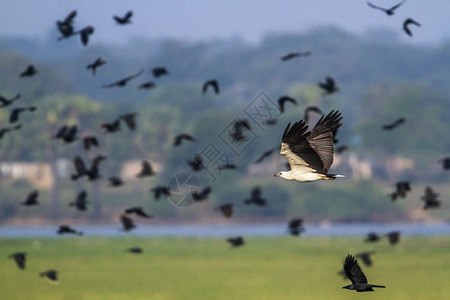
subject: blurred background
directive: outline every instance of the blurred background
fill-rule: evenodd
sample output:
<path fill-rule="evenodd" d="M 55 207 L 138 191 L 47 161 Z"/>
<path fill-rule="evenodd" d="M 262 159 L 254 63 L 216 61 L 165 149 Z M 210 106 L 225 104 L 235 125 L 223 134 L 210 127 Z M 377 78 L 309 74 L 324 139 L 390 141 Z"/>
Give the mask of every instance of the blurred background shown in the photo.
<path fill-rule="evenodd" d="M 293 217 L 302 217 L 310 224 L 377 222 L 385 223 L 446 222 L 450 217 L 448 202 L 450 172 L 444 170 L 438 160 L 449 155 L 450 85 L 450 29 L 448 21 L 449 1 L 439 0 L 430 5 L 418 0 L 407 0 L 392 17 L 370 8 L 365 1 L 228 1 L 219 3 L 207 1 L 107 1 L 30 1 L 1 1 L 0 22 L 0 94 L 8 99 L 20 92 L 21 98 L 15 106 L 37 106 L 36 112 L 21 115 L 22 130 L 4 135 L 0 140 L 0 221 L 2 225 L 23 226 L 70 224 L 114 224 L 125 207 L 141 206 L 156 217 L 146 224 L 198 223 L 203 224 L 283 222 Z M 263 153 L 279 145 L 286 124 L 303 118 L 304 108 L 315 104 L 325 113 L 338 108 L 344 116 L 336 147 L 345 145 L 348 149 L 337 154 L 330 172 L 347 175 L 345 179 L 304 184 L 274 178 L 272 174 L 285 169 L 285 160 L 277 152 L 259 164 L 254 163 Z M 171 179 L 182 172 L 193 172 L 186 162 L 212 145 L 227 162 L 238 165 L 238 170 L 219 170 L 217 160 L 207 165 L 208 171 L 195 172 L 203 187 L 211 186 L 212 191 L 207 201 L 186 207 L 175 206 L 166 196 L 156 202 L 149 190 L 160 185 L 168 185 Z M 262 98 L 275 106 L 278 98 L 285 95 L 293 97 L 299 104 L 289 106 L 273 126 L 262 126 L 248 113 Z M 83 179 L 74 182 L 69 178 L 74 172 L 73 159 L 77 154 L 88 160 L 98 154 L 108 157 L 100 167 L 101 178 L 93 182 Z M 74 23 L 76 29 L 89 25 L 95 28 L 87 46 L 83 46 L 78 36 L 59 41 L 56 20 L 63 20 L 74 8 L 78 11 Z M 99 148 L 85 153 L 80 142 L 69 144 L 51 138 L 64 124 L 79 125 L 79 136 L 96 135 L 100 143 Z M 253 134 L 237 152 L 222 136 L 235 118 L 249 119 Z M 115 134 L 105 134 L 100 126 L 127 112 L 137 112 L 137 129 L 133 131 L 124 128 Z M 439 193 L 442 204 L 439 210 L 424 210 L 420 199 L 427 185 Z M 263 208 L 248 207 L 242 203 L 258 185 L 269 205 Z M 396 181 L 410 181 L 412 190 L 406 199 L 390 200 Z M 78 212 L 68 205 L 82 189 L 87 191 L 89 204 L 87 212 Z M 339 92 L 325 97 L 318 85 L 328 75 L 336 80 Z M 101 86 L 135 73 L 144 68 L 143 75 L 124 86 L 106 89 Z M 149 160 L 157 173 L 153 178 L 136 179 L 142 160 Z M 235 202 L 235 215 L 228 221 L 215 208 L 225 202 Z M 220 94 L 202 93 L 202 83 L 213 78 L 219 81 Z M 173 148 L 173 140 L 179 133 L 189 133 L 198 141 Z M 34 207 L 20 206 L 31 190 L 39 190 L 39 205 Z M 402 23 L 410 16 L 422 25 L 413 29 L 413 38 L 403 32 Z M 122 16 L 132 9 L 131 24 L 120 26 L 113 20 L 112 15 Z M 85 67 L 100 56 L 107 63 L 98 68 L 95 76 Z M 20 78 L 19 74 L 31 63 L 39 72 L 31 78 Z M 288 53 L 310 51 L 311 55 L 286 61 L 279 59 Z M 392 131 L 382 130 L 382 126 L 404 117 L 406 122 Z M 120 176 L 125 184 L 118 188 L 110 187 L 107 180 L 110 176 Z M 0 127 L 7 127 L 10 108 L 1 108 Z M 151 73 L 153 67 L 166 67 L 169 75 L 155 78 Z M 138 85 L 151 80 L 156 86 L 150 89 L 139 89 Z M 379 6 L 394 5 L 381 0 Z"/>

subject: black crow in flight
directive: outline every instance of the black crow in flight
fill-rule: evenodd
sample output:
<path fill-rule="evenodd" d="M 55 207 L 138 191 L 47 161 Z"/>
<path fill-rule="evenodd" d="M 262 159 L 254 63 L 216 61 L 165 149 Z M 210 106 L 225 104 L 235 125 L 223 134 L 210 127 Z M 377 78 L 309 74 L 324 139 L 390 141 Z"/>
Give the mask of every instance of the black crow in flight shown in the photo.
<path fill-rule="evenodd" d="M 401 117 L 403 118 L 400 118 L 396 120 L 392 123 L 390 124 L 382 125 L 382 129 L 387 130 L 391 130 L 397 127 L 405 122 L 405 118 Z"/>
<path fill-rule="evenodd" d="M 59 235 L 64 234 L 68 234 L 83 235 L 83 232 L 75 230 L 76 229 L 72 228 L 68 225 L 60 225 L 57 231 L 58 236 Z"/>
<path fill-rule="evenodd" d="M 86 68 L 87 69 L 89 70 L 90 68 L 92 71 L 92 75 L 95 76 L 96 74 L 96 69 L 101 66 L 105 64 L 106 64 L 106 60 L 105 62 L 101 57 L 99 57 L 92 63 L 87 65 Z"/>
<path fill-rule="evenodd" d="M 82 139 L 83 141 L 83 146 L 86 151 L 88 151 L 93 147 L 98 147 L 99 144 L 97 138 L 94 136 L 87 136 Z"/>
<path fill-rule="evenodd" d="M 29 107 L 22 107 L 16 108 L 11 111 L 9 119 L 9 123 L 14 123 L 18 121 L 19 121 L 19 115 L 22 113 L 27 111 L 32 112 L 36 110 L 36 106 L 31 106 Z"/>
<path fill-rule="evenodd" d="M 330 94 L 332 94 L 338 91 L 339 89 L 336 85 L 335 81 L 332 77 L 328 76 L 325 78 L 325 82 L 319 82 L 318 85 L 320 88 L 324 90 L 324 91 L 323 95 Z"/>
<path fill-rule="evenodd" d="M 411 24 L 419 27 L 421 26 L 421 24 L 414 20 L 410 18 L 407 18 L 403 23 L 403 29 L 407 35 L 411 37 L 413 36 L 412 32 L 409 28 L 409 27 Z"/>
<path fill-rule="evenodd" d="M 155 78 L 159 77 L 163 75 L 168 75 L 168 72 L 166 68 L 164 67 L 156 67 L 152 69 L 152 73 Z"/>
<path fill-rule="evenodd" d="M 89 36 L 94 33 L 94 29 L 95 30 L 93 26 L 87 26 L 85 27 L 79 31 L 80 37 L 83 45 L 86 46 L 88 45 L 89 40 Z"/>
<path fill-rule="evenodd" d="M 177 147 L 181 145 L 183 140 L 187 140 L 193 142 L 197 140 L 192 136 L 188 134 L 182 134 L 184 133 L 177 135 L 174 140 L 173 145 L 173 146 Z"/>
<path fill-rule="evenodd" d="M 38 72 L 34 65 L 28 65 L 26 69 L 24 71 L 20 73 L 20 77 L 31 77 L 38 73 Z"/>
<path fill-rule="evenodd" d="M 120 218 L 123 228 L 123 230 L 127 232 L 131 230 L 136 228 L 136 226 L 133 220 L 129 217 L 125 215 L 121 215 Z"/>
<path fill-rule="evenodd" d="M 73 23 L 75 18 L 77 14 L 77 10 L 72 10 L 66 17 L 63 21 L 58 20 L 56 23 L 58 30 L 61 34 L 63 36 L 58 37 L 58 41 L 68 38 L 76 34 L 74 30 Z"/>
<path fill-rule="evenodd" d="M 9 99 L 4 97 L 1 94 L 0 97 L 0 108 L 6 107 L 10 105 L 17 100 L 20 99 L 21 95 L 19 92 L 17 95 L 12 98 Z"/>
<path fill-rule="evenodd" d="M 253 204 L 259 206 L 265 206 L 266 204 L 266 199 L 262 198 L 261 195 L 262 193 L 260 188 L 258 187 L 254 187 L 251 192 L 251 195 L 249 199 L 245 199 L 244 202 L 247 205 L 251 205 Z"/>
<path fill-rule="evenodd" d="M 143 160 L 141 163 L 141 169 L 139 173 L 135 175 L 137 176 L 136 177 L 140 178 L 152 176 L 156 175 L 156 174 L 153 170 L 153 169 L 149 161 Z"/>
<path fill-rule="evenodd" d="M 16 264 L 19 269 L 23 270 L 25 269 L 26 257 L 27 253 L 25 252 L 17 252 L 10 254 L 8 257 L 14 260 Z"/>
<path fill-rule="evenodd" d="M 38 190 L 33 190 L 28 194 L 26 199 L 22 202 L 20 203 L 25 206 L 30 206 L 37 205 L 39 204 L 38 200 L 39 194 Z"/>
<path fill-rule="evenodd" d="M 438 198 L 439 194 L 434 192 L 431 187 L 426 187 L 425 190 L 425 195 L 421 197 L 421 200 L 424 201 L 424 205 L 423 209 L 435 208 L 439 208 L 441 204 L 440 200 L 438 200 Z"/>
<path fill-rule="evenodd" d="M 236 236 L 238 237 L 231 237 L 226 240 L 231 246 L 232 247 L 239 247 L 244 245 L 245 243 L 244 239 L 240 236 Z"/>
<path fill-rule="evenodd" d="M 406 0 L 404 0 L 399 3 L 387 9 L 379 6 L 377 6 L 369 2 L 366 3 L 372 8 L 380 10 L 384 12 L 389 16 L 394 15 L 394 11 L 402 5 L 405 1 Z"/>
<path fill-rule="evenodd" d="M 86 201 L 87 196 L 87 192 L 85 190 L 81 190 L 77 195 L 76 199 L 68 204 L 70 205 L 68 206 L 74 206 L 80 211 L 86 211 L 87 209 L 87 199 Z"/>
<path fill-rule="evenodd" d="M 169 187 L 165 186 L 158 186 L 153 188 L 152 189 L 151 187 L 150 192 L 152 192 L 155 199 L 156 200 L 160 200 L 158 199 L 162 196 L 161 195 L 169 196 L 170 192 Z"/>
<path fill-rule="evenodd" d="M 209 86 L 211 86 L 213 89 L 216 95 L 220 93 L 218 81 L 214 79 L 213 79 L 205 82 L 202 87 L 202 92 L 204 95 L 207 91 Z"/>
<path fill-rule="evenodd" d="M 20 124 L 15 126 L 9 127 L 0 128 L 0 139 L 2 139 L 6 133 L 9 133 L 7 132 L 18 130 L 22 128 L 22 125 Z"/>
<path fill-rule="evenodd" d="M 366 266 L 370 266 L 372 265 L 372 261 L 371 256 L 372 255 L 376 253 L 375 251 L 365 251 L 367 252 L 362 252 L 355 255 L 355 257 L 360 258 Z"/>
<path fill-rule="evenodd" d="M 284 113 L 285 109 L 284 107 L 286 102 L 289 102 L 295 104 L 293 105 L 297 105 L 297 103 L 295 99 L 289 96 L 282 96 L 278 99 L 278 103 L 279 109 L 281 113 Z"/>
<path fill-rule="evenodd" d="M 127 214 L 136 214 L 138 216 L 145 218 L 152 218 L 153 216 L 148 214 L 144 211 L 142 207 L 131 207 L 124 210 L 126 211 L 123 211 Z"/>
<path fill-rule="evenodd" d="M 352 284 L 342 287 L 343 288 L 351 290 L 356 290 L 357 292 L 361 292 L 374 291 L 373 288 L 385 288 L 385 286 L 379 285 L 368 284 L 367 278 L 357 263 L 356 259 L 352 255 L 348 255 L 345 260 L 344 265 L 344 270 L 346 274 L 347 278 L 351 280 Z"/>
<path fill-rule="evenodd" d="M 122 17 L 117 16 L 113 16 L 113 18 L 116 22 L 117 24 L 122 25 L 130 24 L 131 22 L 131 17 L 133 16 L 133 12 L 130 10 Z"/>
<path fill-rule="evenodd" d="M 311 55 L 311 51 L 306 51 L 304 52 L 296 52 L 288 53 L 288 54 L 281 57 L 281 60 L 284 61 L 290 60 L 294 58 L 301 57 L 305 57 Z"/>
<path fill-rule="evenodd" d="M 217 207 L 222 213 L 225 218 L 231 218 L 231 217 L 233 214 L 233 203 L 226 203 Z"/>
<path fill-rule="evenodd" d="M 188 163 L 191 167 L 194 172 L 196 171 L 200 171 L 200 170 L 204 169 L 203 162 L 203 161 L 202 157 L 198 154 L 191 160 L 188 160 Z"/>
<path fill-rule="evenodd" d="M 58 284 L 59 282 L 58 273 L 59 272 L 53 269 L 52 269 L 39 273 L 40 277 L 44 278 L 46 280 L 50 283 L 54 284 Z"/>
<path fill-rule="evenodd" d="M 121 87 L 125 86 L 128 82 L 140 76 L 144 71 L 142 68 L 140 71 L 136 73 L 126 77 L 118 80 L 110 84 L 104 85 L 101 87 L 106 88 Z"/>
<path fill-rule="evenodd" d="M 303 219 L 301 218 L 295 218 L 291 220 L 290 220 L 288 224 L 288 229 L 290 234 L 294 236 L 299 236 L 305 229 L 303 226 Z"/>

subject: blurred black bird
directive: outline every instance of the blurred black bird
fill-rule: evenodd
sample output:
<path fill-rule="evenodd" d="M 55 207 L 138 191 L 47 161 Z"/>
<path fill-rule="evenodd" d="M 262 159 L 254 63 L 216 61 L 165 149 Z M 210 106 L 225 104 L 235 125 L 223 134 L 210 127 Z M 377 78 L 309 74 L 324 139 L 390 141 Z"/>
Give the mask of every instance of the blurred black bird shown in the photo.
<path fill-rule="evenodd" d="M 379 234 L 378 234 L 374 232 L 369 232 L 371 233 L 368 233 L 365 240 L 363 241 L 368 242 L 376 242 L 380 240 L 380 238 Z"/>
<path fill-rule="evenodd" d="M 217 207 L 222 213 L 225 218 L 231 218 L 233 214 L 233 203 L 226 203 Z"/>
<path fill-rule="evenodd" d="M 305 229 L 303 226 L 303 219 L 301 218 L 293 218 L 295 219 L 291 219 L 288 223 L 288 230 L 290 234 L 294 236 L 299 236 L 303 231 L 304 233 Z"/>
<path fill-rule="evenodd" d="M 438 200 L 439 193 L 435 193 L 432 189 L 431 187 L 426 187 L 425 190 L 425 195 L 421 197 L 421 200 L 424 201 L 424 205 L 423 209 L 435 208 L 439 208 L 441 204 L 440 200 Z"/>
<path fill-rule="evenodd" d="M 373 262 L 372 263 L 371 255 L 375 254 L 377 252 L 375 251 L 365 251 L 367 252 L 362 252 L 355 255 L 355 257 L 360 258 L 366 266 L 371 266 Z"/>
<path fill-rule="evenodd" d="M 70 205 L 68 206 L 74 206 L 80 211 L 86 211 L 87 209 L 87 199 L 86 201 L 87 196 L 87 192 L 85 190 L 81 190 L 77 195 L 76 199 L 68 204 Z"/>
<path fill-rule="evenodd" d="M 80 35 L 81 40 L 83 45 L 86 46 L 88 45 L 89 40 L 89 36 L 94 33 L 95 30 L 94 27 L 89 25 L 85 27 L 78 32 Z"/>
<path fill-rule="evenodd" d="M 313 112 L 319 115 L 323 115 L 324 114 L 320 109 L 318 106 L 316 106 L 312 105 L 314 106 L 309 106 L 305 108 L 304 113 L 304 114 L 303 118 L 304 122 L 308 124 L 308 123 L 310 119 L 310 114 Z"/>
<path fill-rule="evenodd" d="M 89 169 L 88 169 L 80 156 L 76 156 L 73 161 L 76 173 L 71 175 L 71 180 L 76 180 L 81 177 L 87 176 L 91 181 L 95 180 L 101 177 L 99 173 L 99 169 L 98 169 L 100 162 L 106 159 L 106 157 L 102 155 L 97 155 L 93 160 Z"/>
<path fill-rule="evenodd" d="M 411 24 L 419 27 L 421 26 L 421 24 L 414 20 L 410 18 L 407 18 L 403 23 L 403 29 L 408 36 L 413 37 L 412 32 L 409 28 L 409 27 Z"/>
<path fill-rule="evenodd" d="M 280 96 L 278 100 L 278 104 L 280 112 L 280 113 L 284 113 L 285 109 L 285 107 L 284 107 L 286 102 L 289 102 L 294 104 L 297 105 L 297 103 L 295 99 L 289 96 Z"/>
<path fill-rule="evenodd" d="M 335 81 L 332 77 L 328 76 L 325 78 L 325 82 L 319 82 L 318 85 L 320 88 L 324 90 L 324 91 L 323 95 L 330 94 L 332 94 L 338 91 L 339 89 L 336 85 Z"/>
<path fill-rule="evenodd" d="M 394 11 L 402 5 L 405 1 L 405 0 L 387 9 L 379 6 L 377 6 L 369 2 L 366 3 L 372 8 L 380 10 L 384 12 L 389 16 L 394 15 Z"/>
<path fill-rule="evenodd" d="M 138 86 L 139 89 L 151 89 L 156 87 L 155 83 L 153 81 L 150 81 L 143 83 Z"/>
<path fill-rule="evenodd" d="M 36 106 L 32 106 L 28 107 L 21 107 L 13 109 L 10 114 L 9 119 L 9 123 L 14 123 L 18 121 L 19 119 L 19 115 L 24 112 L 29 111 L 27 112 L 32 112 L 36 110 Z"/>
<path fill-rule="evenodd" d="M 158 186 L 153 188 L 152 189 L 151 187 L 150 192 L 152 192 L 155 199 L 155 200 L 159 200 L 159 199 L 162 195 L 169 196 L 170 192 L 169 187 L 165 186 Z"/>
<path fill-rule="evenodd" d="M 16 264 L 19 269 L 23 270 L 25 269 L 26 257 L 27 253 L 25 252 L 16 252 L 9 255 L 8 256 L 9 258 L 14 259 L 14 260 Z"/>
<path fill-rule="evenodd" d="M 232 247 L 239 247 L 244 245 L 245 243 L 244 239 L 240 236 L 236 236 L 238 237 L 231 237 L 226 240 Z"/>
<path fill-rule="evenodd" d="M 153 216 L 148 214 L 145 212 L 144 211 L 142 207 L 131 207 L 126 209 L 123 211 L 127 214 L 136 214 L 138 216 L 145 218 L 152 218 Z"/>
<path fill-rule="evenodd" d="M 344 145 L 342 145 L 338 147 L 335 149 L 335 151 L 337 154 L 341 154 L 349 149 L 348 148 L 348 147 Z"/>
<path fill-rule="evenodd" d="M 125 215 L 121 215 L 120 218 L 123 228 L 123 230 L 127 232 L 135 228 L 136 228 L 136 226 L 133 220 L 129 217 Z"/>
<path fill-rule="evenodd" d="M 228 162 L 222 165 L 219 165 L 216 169 L 220 171 L 223 170 L 237 170 L 237 165 L 233 163 Z"/>
<path fill-rule="evenodd" d="M 188 160 L 188 163 L 191 167 L 194 172 L 202 170 L 204 168 L 203 164 L 203 160 L 201 156 L 198 153 L 197 156 L 196 154 L 192 160 Z"/>
<path fill-rule="evenodd" d="M 444 170 L 450 170 L 450 157 L 446 157 L 444 158 L 443 158 L 439 160 L 438 159 L 438 163 L 441 163 Z"/>
<path fill-rule="evenodd" d="M 251 195 L 249 199 L 245 199 L 244 202 L 246 205 L 250 205 L 253 204 L 259 206 L 265 206 L 266 204 L 266 199 L 262 198 L 261 195 L 262 193 L 260 188 L 258 187 L 254 187 L 251 192 Z"/>
<path fill-rule="evenodd" d="M 156 175 L 156 174 L 153 170 L 153 169 L 149 161 L 143 160 L 141 163 L 141 169 L 139 173 L 135 175 L 137 176 L 136 177 L 140 178 L 152 176 Z"/>
<path fill-rule="evenodd" d="M 288 54 L 281 57 L 281 60 L 284 61 L 290 60 L 294 58 L 301 57 L 305 57 L 311 55 L 311 51 L 306 51 L 304 52 L 296 52 L 288 53 Z"/>
<path fill-rule="evenodd" d="M 177 147 L 181 145 L 183 140 L 192 141 L 190 142 L 194 142 L 197 140 L 194 137 L 188 134 L 186 134 L 182 133 L 182 134 L 177 135 L 174 140 L 173 145 L 173 146 Z"/>
<path fill-rule="evenodd" d="M 105 123 L 101 124 L 101 126 L 104 130 L 105 133 L 113 133 L 118 131 L 121 129 L 120 124 L 120 119 L 117 119 L 110 123 Z"/>
<path fill-rule="evenodd" d="M 122 115 L 118 117 L 118 120 L 123 120 L 127 126 L 130 130 L 135 130 L 136 128 L 136 120 L 135 120 L 137 113 L 135 112 L 131 113 L 129 113 Z"/>
<path fill-rule="evenodd" d="M 99 57 L 92 63 L 87 65 L 86 68 L 87 69 L 89 70 L 90 68 L 92 71 L 92 75 L 95 76 L 96 74 L 96 69 L 101 66 L 105 64 L 106 64 L 106 60 L 105 62 L 101 57 Z"/>
<path fill-rule="evenodd" d="M 212 79 L 205 82 L 202 87 L 202 93 L 205 94 L 210 86 L 212 87 L 216 95 L 220 93 L 218 81 L 216 79 Z"/>
<path fill-rule="evenodd" d="M 17 95 L 12 98 L 9 99 L 4 97 L 1 94 L 0 97 L 0 108 L 6 107 L 10 105 L 17 100 L 21 98 L 21 94 L 19 92 Z"/>
<path fill-rule="evenodd" d="M 135 254 L 139 254 L 143 253 L 143 249 L 139 247 L 132 247 L 125 250 L 125 251 L 129 253 Z"/>
<path fill-rule="evenodd" d="M 115 187 L 122 186 L 124 183 L 122 179 L 118 176 L 112 176 L 108 178 L 108 180 L 110 184 L 110 186 Z"/>
<path fill-rule="evenodd" d="M 405 118 L 401 117 L 403 118 L 400 118 L 396 120 L 392 123 L 390 124 L 382 125 L 382 129 L 387 130 L 391 130 L 397 127 L 405 122 Z"/>
<path fill-rule="evenodd" d="M 194 202 L 200 202 L 208 199 L 208 195 L 210 194 L 211 190 L 211 188 L 209 187 L 205 187 L 207 188 L 204 188 L 200 191 L 195 191 L 195 190 L 191 192 L 191 195 Z"/>
<path fill-rule="evenodd" d="M 58 37 L 57 41 L 68 38 L 72 36 L 76 33 L 73 26 L 74 19 L 77 15 L 77 11 L 73 10 L 67 15 L 63 21 L 58 20 L 56 23 L 58 31 L 60 32 L 62 36 Z"/>
<path fill-rule="evenodd" d="M 73 160 L 73 162 L 75 170 L 76 173 L 71 175 L 71 179 L 73 180 L 77 180 L 77 179 L 86 175 L 87 175 L 88 171 L 84 162 L 80 156 L 75 156 Z"/>
<path fill-rule="evenodd" d="M 11 132 L 9 131 L 14 131 L 18 130 L 22 128 L 22 126 L 20 123 L 19 125 L 8 127 L 0 128 L 0 139 L 2 139 L 6 133 Z"/>
<path fill-rule="evenodd" d="M 83 143 L 83 146 L 86 151 L 88 151 L 93 147 L 98 147 L 99 145 L 97 138 L 94 136 L 86 136 L 82 139 Z"/>
<path fill-rule="evenodd" d="M 266 158 L 272 155 L 275 151 L 279 149 L 279 147 L 277 147 L 272 149 L 271 149 L 263 153 L 255 162 L 256 163 L 260 163 Z"/>
<path fill-rule="evenodd" d="M 66 143 L 71 143 L 78 139 L 77 135 L 78 129 L 77 125 L 69 126 L 65 125 L 61 127 L 53 137 L 53 138 L 62 140 Z"/>
<path fill-rule="evenodd" d="M 113 16 L 113 18 L 116 22 L 117 24 L 122 25 L 130 24 L 131 22 L 131 17 L 133 16 L 133 12 L 131 10 L 127 12 L 123 17 Z"/>
<path fill-rule="evenodd" d="M 408 181 L 400 181 L 395 184 L 395 191 L 388 195 L 390 196 L 392 201 L 394 201 L 399 197 L 404 198 L 407 196 L 407 192 L 411 191 L 410 182 Z"/>
<path fill-rule="evenodd" d="M 277 123 L 277 119 L 273 118 L 274 119 L 269 119 L 265 121 L 264 122 L 265 125 L 269 125 L 272 126 L 276 124 Z"/>
<path fill-rule="evenodd" d="M 38 73 L 37 68 L 36 70 L 35 66 L 30 64 L 27 67 L 24 71 L 20 73 L 20 77 L 31 77 Z"/>
<path fill-rule="evenodd" d="M 58 273 L 59 272 L 53 269 L 52 269 L 39 273 L 40 277 L 44 278 L 45 279 L 50 283 L 54 284 L 58 284 L 59 282 Z"/>
<path fill-rule="evenodd" d="M 152 69 L 152 73 L 155 78 L 159 77 L 163 75 L 168 75 L 168 72 L 166 68 L 164 67 L 156 67 Z"/>
<path fill-rule="evenodd" d="M 144 71 L 144 69 L 141 69 L 140 71 L 136 73 L 126 77 L 118 80 L 110 84 L 104 85 L 101 87 L 106 88 L 121 87 L 125 86 L 128 82 L 140 76 Z"/>
<path fill-rule="evenodd" d="M 83 234 L 83 232 L 75 230 L 76 229 L 72 228 L 68 225 L 60 225 L 57 231 L 58 236 L 59 235 L 64 234 L 73 234 L 82 236 Z"/>
<path fill-rule="evenodd" d="M 347 278 L 351 280 L 352 284 L 342 287 L 343 288 L 351 290 L 355 290 L 358 292 L 374 291 L 373 289 L 374 287 L 379 288 L 385 288 L 385 286 L 379 285 L 368 284 L 367 278 L 357 263 L 356 259 L 352 255 L 348 255 L 345 260 L 344 265 L 344 270 L 346 274 Z"/>
<path fill-rule="evenodd" d="M 384 236 L 387 236 L 388 240 L 391 245 L 394 245 L 398 243 L 400 238 L 400 231 L 393 231 L 388 233 Z"/>
<path fill-rule="evenodd" d="M 25 206 L 30 206 L 37 205 L 39 204 L 38 200 L 39 194 L 38 190 L 33 190 L 28 194 L 26 198 L 21 204 Z"/>

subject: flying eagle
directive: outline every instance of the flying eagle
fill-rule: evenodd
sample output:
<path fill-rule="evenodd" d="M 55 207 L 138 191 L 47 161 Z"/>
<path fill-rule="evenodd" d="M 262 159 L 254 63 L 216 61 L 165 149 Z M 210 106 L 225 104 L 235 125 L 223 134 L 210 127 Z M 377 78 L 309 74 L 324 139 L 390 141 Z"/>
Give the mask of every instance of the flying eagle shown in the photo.
<path fill-rule="evenodd" d="M 308 127 L 303 120 L 297 122 L 291 127 L 290 122 L 287 126 L 283 135 L 280 152 L 287 160 L 290 166 L 291 170 L 278 172 L 274 176 L 283 178 L 289 180 L 295 180 L 301 182 L 308 182 L 320 180 L 332 180 L 338 177 L 344 177 L 346 176 L 327 173 L 333 162 L 334 147 L 333 142 L 333 132 L 342 125 L 341 121 L 342 117 L 339 111 L 332 110 L 326 117 L 322 116 L 314 127 L 310 132 L 306 132 Z"/>

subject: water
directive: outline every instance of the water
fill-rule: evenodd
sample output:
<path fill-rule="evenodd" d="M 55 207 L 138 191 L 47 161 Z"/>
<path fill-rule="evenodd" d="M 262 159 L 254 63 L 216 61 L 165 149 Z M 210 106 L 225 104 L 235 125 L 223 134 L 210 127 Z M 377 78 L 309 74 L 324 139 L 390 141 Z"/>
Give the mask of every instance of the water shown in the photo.
<path fill-rule="evenodd" d="M 72 226 L 80 231 L 83 231 L 85 236 L 92 236 L 115 237 L 126 236 L 157 237 L 216 237 L 235 236 L 239 235 L 246 236 L 283 236 L 287 235 L 287 225 L 284 223 L 274 223 L 264 224 L 217 224 L 185 225 L 181 224 L 173 225 L 140 225 L 133 231 L 126 233 L 120 229 L 118 224 L 109 225 L 87 226 Z M 446 235 L 450 236 L 450 224 L 445 223 L 441 224 L 417 223 L 391 223 L 387 224 L 365 223 L 358 223 L 344 224 L 340 223 L 323 225 L 309 224 L 305 225 L 305 231 L 303 235 L 308 236 L 364 236 L 369 232 L 374 232 L 382 234 L 392 231 L 399 231 L 404 235 L 420 235 L 424 236 L 433 235 Z M 0 238 L 22 238 L 45 237 L 57 237 L 56 232 L 58 226 L 4 226 L 0 228 Z"/>

